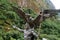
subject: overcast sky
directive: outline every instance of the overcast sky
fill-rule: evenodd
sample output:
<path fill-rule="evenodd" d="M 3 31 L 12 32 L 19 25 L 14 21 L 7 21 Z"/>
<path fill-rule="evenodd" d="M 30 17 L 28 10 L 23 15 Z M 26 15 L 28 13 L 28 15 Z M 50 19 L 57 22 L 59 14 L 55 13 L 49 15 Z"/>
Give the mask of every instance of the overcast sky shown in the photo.
<path fill-rule="evenodd" d="M 53 4 L 54 4 L 56 9 L 60 9 L 60 0 L 51 0 Z"/>

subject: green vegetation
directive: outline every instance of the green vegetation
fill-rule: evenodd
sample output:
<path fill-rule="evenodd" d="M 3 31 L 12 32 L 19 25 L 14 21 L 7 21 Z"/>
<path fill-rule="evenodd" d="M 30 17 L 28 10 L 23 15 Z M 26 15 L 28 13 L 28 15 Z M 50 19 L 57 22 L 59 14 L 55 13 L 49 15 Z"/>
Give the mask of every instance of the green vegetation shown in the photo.
<path fill-rule="evenodd" d="M 59 30 L 60 32 L 60 22 L 55 19 L 55 20 L 46 19 L 42 24 L 41 31 L 42 36 L 41 34 L 41 36 L 46 38 L 50 40 L 59 40 L 60 36 L 59 37 L 60 33 Z"/>
<path fill-rule="evenodd" d="M 24 25 L 25 23 L 23 19 L 18 16 L 16 12 L 13 11 L 11 5 L 7 2 L 4 0 L 5 1 L 1 0 L 0 1 L 0 40 L 24 40 L 23 35 L 23 33 L 16 30 L 12 28 L 12 25 L 18 25 L 16 26 L 22 29 L 24 29 Z M 50 17 L 49 19 L 46 19 L 46 20 L 42 22 L 42 26 L 40 30 L 38 31 L 42 32 L 40 34 L 40 38 L 47 38 L 49 40 L 60 40 L 60 22 L 55 19 L 53 20 L 52 21 Z M 32 9 L 23 8 L 25 10 L 22 10 L 26 13 L 31 13 L 31 15 L 34 19 L 37 15 Z M 14 2 L 13 4 L 15 5 Z"/>

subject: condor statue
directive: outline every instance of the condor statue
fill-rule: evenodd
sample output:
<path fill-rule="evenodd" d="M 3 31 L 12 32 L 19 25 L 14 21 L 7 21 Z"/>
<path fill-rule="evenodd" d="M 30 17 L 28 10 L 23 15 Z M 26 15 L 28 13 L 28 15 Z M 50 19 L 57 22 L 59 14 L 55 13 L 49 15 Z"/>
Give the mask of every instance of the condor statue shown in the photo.
<path fill-rule="evenodd" d="M 20 9 L 16 7 L 12 6 L 13 10 L 22 18 L 26 21 L 25 22 L 29 24 L 30 28 L 36 27 L 40 24 L 41 20 L 40 20 L 42 16 L 42 14 L 39 14 L 36 19 L 34 19 L 31 17 L 30 16 L 30 15 L 25 13 Z"/>

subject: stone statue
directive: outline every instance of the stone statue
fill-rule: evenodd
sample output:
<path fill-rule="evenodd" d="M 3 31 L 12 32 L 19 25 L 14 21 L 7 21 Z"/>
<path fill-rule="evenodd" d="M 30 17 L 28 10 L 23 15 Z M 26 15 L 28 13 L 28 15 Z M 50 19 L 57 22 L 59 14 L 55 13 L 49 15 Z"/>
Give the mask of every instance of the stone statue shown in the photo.
<path fill-rule="evenodd" d="M 13 28 L 15 28 L 20 31 L 24 32 L 24 40 L 33 40 L 38 37 L 38 33 L 37 35 L 34 31 L 34 27 L 35 29 L 38 25 L 39 27 L 39 25 L 41 21 L 40 19 L 42 18 L 42 15 L 38 15 L 36 19 L 34 20 L 31 18 L 29 14 L 25 14 L 22 10 L 16 7 L 12 6 L 13 10 L 21 17 L 25 20 L 26 24 L 25 23 L 26 26 L 24 30 L 17 28 L 19 27 L 13 26 Z"/>
<path fill-rule="evenodd" d="M 43 15 L 41 11 L 40 13 L 37 17 L 36 19 L 32 19 L 29 14 L 25 14 L 22 10 L 16 7 L 12 6 L 13 10 L 14 11 L 21 17 L 25 20 L 26 24 L 24 25 L 26 25 L 24 30 L 21 29 L 15 26 L 12 27 L 15 28 L 20 31 L 24 32 L 24 40 L 33 40 L 38 37 L 38 33 L 37 35 L 34 31 L 34 28 L 37 28 L 42 21 Z M 45 17 L 45 16 L 44 15 L 44 17 Z"/>

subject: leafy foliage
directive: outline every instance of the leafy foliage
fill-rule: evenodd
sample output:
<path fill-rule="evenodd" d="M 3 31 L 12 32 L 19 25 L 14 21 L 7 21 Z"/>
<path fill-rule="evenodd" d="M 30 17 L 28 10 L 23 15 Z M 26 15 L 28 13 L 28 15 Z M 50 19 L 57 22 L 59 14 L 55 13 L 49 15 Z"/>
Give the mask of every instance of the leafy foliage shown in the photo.
<path fill-rule="evenodd" d="M 21 40 L 25 40 L 23 38 L 23 33 L 16 30 L 12 28 L 12 25 L 17 25 L 19 28 L 23 29 L 24 28 L 24 24 L 25 24 L 24 20 L 18 16 L 16 12 L 13 11 L 11 6 L 10 3 L 7 2 L 7 0 L 0 0 L 0 40 L 15 40 L 13 39 L 19 40 L 17 39 Z M 60 40 L 60 22 L 59 21 L 55 19 L 56 20 L 46 19 L 47 20 L 43 21 L 42 25 L 41 30 L 38 30 L 42 33 L 40 35 L 41 37 L 39 38 L 47 38 L 49 40 Z M 33 18 L 36 18 L 37 14 L 31 9 L 23 8 L 23 11 L 26 13 L 30 13 Z M 16 6 L 16 4 L 12 3 L 13 4 Z"/>
<path fill-rule="evenodd" d="M 60 25 L 59 26 L 60 23 L 59 21 L 55 19 L 54 21 L 50 19 L 46 19 L 42 24 L 41 31 L 41 35 L 42 33 L 41 37 L 44 37 L 49 39 L 50 40 L 59 40 L 60 37 L 57 36 L 60 35 L 60 31 L 59 33 L 60 29 L 60 27 L 59 29 Z M 59 22 L 59 23 L 58 23 L 58 22 Z"/>

